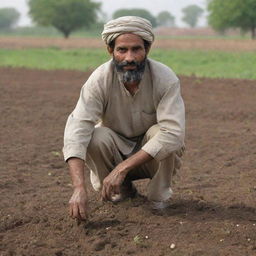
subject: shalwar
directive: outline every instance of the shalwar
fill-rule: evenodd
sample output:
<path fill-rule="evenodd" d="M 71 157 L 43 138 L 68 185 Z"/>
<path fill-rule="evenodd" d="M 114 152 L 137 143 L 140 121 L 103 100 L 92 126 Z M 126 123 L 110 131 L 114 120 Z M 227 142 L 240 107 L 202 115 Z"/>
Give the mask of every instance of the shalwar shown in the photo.
<path fill-rule="evenodd" d="M 104 179 L 115 167 L 130 155 L 123 155 L 119 148 L 120 144 L 122 141 L 118 135 L 110 129 L 106 127 L 97 127 L 94 131 L 87 152 L 86 163 L 90 170 L 90 179 L 93 187 L 96 191 L 100 191 Z M 172 193 L 171 184 L 173 175 L 180 169 L 181 163 L 181 157 L 184 151 L 184 146 L 181 149 L 174 152 L 169 156 L 161 161 L 158 161 L 154 159 L 129 172 L 126 178 L 129 181 L 148 178 L 150 179 L 147 195 L 148 199 L 152 201 L 164 201 L 171 197 Z M 158 132 L 159 126 L 156 124 L 149 129 L 146 133 L 138 142 L 132 154 L 137 151 Z"/>

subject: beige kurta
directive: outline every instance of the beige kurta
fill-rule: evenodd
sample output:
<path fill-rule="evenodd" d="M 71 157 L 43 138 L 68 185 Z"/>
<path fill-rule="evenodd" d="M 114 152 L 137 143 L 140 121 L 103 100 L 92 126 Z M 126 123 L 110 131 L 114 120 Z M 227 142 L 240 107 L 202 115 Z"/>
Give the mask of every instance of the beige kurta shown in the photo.
<path fill-rule="evenodd" d="M 181 148 L 184 144 L 185 126 L 185 117 L 184 104 L 180 94 L 180 84 L 178 79 L 170 68 L 154 60 L 148 59 L 145 71 L 142 80 L 139 85 L 139 89 L 133 97 L 119 80 L 111 60 L 97 68 L 92 74 L 82 88 L 79 100 L 74 110 L 68 118 L 65 130 L 63 151 L 65 160 L 71 157 L 77 157 L 85 160 L 88 145 L 91 139 L 96 124 L 100 122 L 102 126 L 106 126 L 112 130 L 121 138 L 119 148 L 124 155 L 129 155 L 133 150 L 137 142 L 151 126 L 158 123 L 160 127 L 159 132 L 141 148 L 159 162 L 169 156 L 173 152 Z"/>

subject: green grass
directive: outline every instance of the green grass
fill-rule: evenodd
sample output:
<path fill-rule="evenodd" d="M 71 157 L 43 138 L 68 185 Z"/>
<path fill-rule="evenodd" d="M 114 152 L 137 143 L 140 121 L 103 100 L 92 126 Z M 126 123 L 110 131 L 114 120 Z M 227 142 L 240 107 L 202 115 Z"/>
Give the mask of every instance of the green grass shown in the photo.
<path fill-rule="evenodd" d="M 156 60 L 160 61 L 169 66 L 179 75 L 195 75 L 201 77 L 236 78 L 256 79 L 256 54 L 253 52 L 231 52 L 211 51 L 189 50 L 175 50 L 153 49 L 150 57 Z M 11 67 L 23 67 L 37 69 L 47 69 L 45 70 L 59 69 L 82 70 L 82 71 L 91 70 L 109 59 L 109 56 L 104 49 L 85 49 L 63 50 L 52 47 L 54 48 L 13 50 L 0 49 L 0 66 Z"/>

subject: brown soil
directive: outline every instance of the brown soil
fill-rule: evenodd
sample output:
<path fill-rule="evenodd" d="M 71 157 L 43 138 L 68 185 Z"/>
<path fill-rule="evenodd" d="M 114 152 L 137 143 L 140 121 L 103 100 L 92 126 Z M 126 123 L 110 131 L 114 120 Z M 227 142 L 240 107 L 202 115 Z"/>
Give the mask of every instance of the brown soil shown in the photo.
<path fill-rule="evenodd" d="M 234 51 L 256 51 L 256 43 L 252 40 L 237 40 L 215 39 L 201 39 L 197 38 L 191 39 L 163 39 L 157 38 L 156 43 L 154 41 L 153 48 L 176 49 L 181 49 L 185 50 L 188 49 L 211 50 Z M 84 48 L 104 48 L 105 46 L 101 39 L 85 38 L 71 38 L 67 39 L 59 38 L 27 38 L 23 37 L 19 38 L 13 37 L 0 37 L 0 48 L 11 49 L 41 48 L 50 47 L 54 47 L 63 49 Z"/>
<path fill-rule="evenodd" d="M 145 195 L 146 181 L 136 183 L 142 196 L 118 204 L 104 203 L 99 200 L 99 195 L 89 186 L 91 212 L 89 222 L 78 224 L 67 216 L 68 201 L 72 193 L 68 169 L 62 158 L 61 150 L 64 125 L 67 117 L 74 107 L 81 86 L 88 76 L 88 73 L 65 71 L 38 71 L 2 68 L 0 72 L 0 101 L 1 105 L 0 154 L 0 256 L 54 255 L 59 256 L 85 255 L 104 256 L 116 255 L 163 256 L 169 255 L 192 256 L 230 255 L 235 256 L 256 255 L 256 135 L 255 131 L 256 115 L 255 97 L 256 93 L 256 82 L 243 80 L 202 79 L 195 77 L 181 77 L 183 96 L 186 104 L 187 118 L 187 132 L 186 141 L 187 149 L 182 170 L 174 185 L 175 193 L 171 208 L 162 214 L 150 211 Z M 174 243 L 176 248 L 169 248 Z"/>

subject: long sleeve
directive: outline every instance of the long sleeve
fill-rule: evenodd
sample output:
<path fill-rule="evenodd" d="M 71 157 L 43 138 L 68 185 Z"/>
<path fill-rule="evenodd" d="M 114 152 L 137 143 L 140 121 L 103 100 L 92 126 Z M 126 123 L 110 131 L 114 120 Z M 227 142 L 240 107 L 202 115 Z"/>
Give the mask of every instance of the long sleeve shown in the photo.
<path fill-rule="evenodd" d="M 76 157 L 85 160 L 87 148 L 92 136 L 94 129 L 95 125 L 101 118 L 103 111 L 104 101 L 102 95 L 89 84 L 93 81 L 90 81 L 85 84 L 81 90 L 80 97 L 76 106 L 73 112 L 69 116 L 66 125 L 64 135 L 64 144 L 63 151 L 65 162 L 71 157 Z"/>
<path fill-rule="evenodd" d="M 143 150 L 159 161 L 169 156 L 173 152 L 177 150 L 182 147 L 184 143 L 185 129 L 185 111 L 184 104 L 182 98 L 180 94 L 180 85 L 178 80 L 172 84 L 165 92 L 161 98 L 158 105 L 156 110 L 157 118 L 157 122 L 160 127 L 159 132 L 150 140 L 143 146 L 142 150 Z"/>

